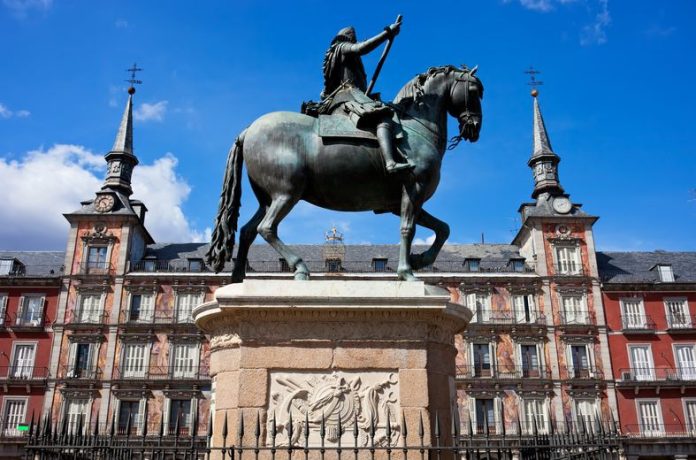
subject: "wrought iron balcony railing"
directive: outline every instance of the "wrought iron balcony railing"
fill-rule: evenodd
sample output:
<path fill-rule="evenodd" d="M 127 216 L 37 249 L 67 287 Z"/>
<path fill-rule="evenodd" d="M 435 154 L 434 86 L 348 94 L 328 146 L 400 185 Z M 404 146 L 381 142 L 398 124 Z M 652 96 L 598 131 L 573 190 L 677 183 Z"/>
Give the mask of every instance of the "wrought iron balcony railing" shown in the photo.
<path fill-rule="evenodd" d="M 109 318 L 109 311 L 101 311 L 89 310 L 87 311 L 77 310 L 67 324 L 76 327 L 84 326 L 87 327 L 99 326 L 108 324 Z"/>
<path fill-rule="evenodd" d="M 48 367 L 17 365 L 13 366 L 4 366 L 0 367 L 0 381 L 11 382 L 18 382 L 22 383 L 26 382 L 46 380 L 48 377 Z"/>
<path fill-rule="evenodd" d="M 546 325 L 546 319 L 544 315 L 538 311 L 534 310 L 519 310 L 515 309 L 509 310 L 475 309 L 474 314 L 471 320 L 471 324 L 500 325 Z"/>
<path fill-rule="evenodd" d="M 584 311 L 568 311 L 562 310 L 560 313 L 560 317 L 561 325 L 566 326 L 584 326 L 595 325 L 596 323 L 594 312 Z"/>
<path fill-rule="evenodd" d="M 692 427 L 686 426 L 682 424 L 667 424 L 647 422 L 643 424 L 630 424 L 622 426 L 622 434 L 628 438 L 643 438 L 686 437 L 691 438 L 696 437 L 696 426 Z"/>
<path fill-rule="evenodd" d="M 620 368 L 619 373 L 621 382 L 673 382 L 677 383 L 692 382 L 696 385 L 696 367 L 691 367 L 669 368 L 663 367 L 659 368 L 651 367 L 634 367 L 630 368 Z"/>
<path fill-rule="evenodd" d="M 149 325 L 165 325 L 188 324 L 193 324 L 193 320 L 190 312 L 164 311 L 154 311 L 140 312 L 136 313 L 129 310 L 121 310 L 119 317 L 119 325 L 124 326 L 129 326 L 133 327 Z"/>
<path fill-rule="evenodd" d="M 6 327 L 18 330 L 26 330 L 43 329 L 46 322 L 44 316 L 43 310 L 41 313 L 29 314 L 26 312 L 21 312 L 8 315 L 8 319 Z"/>
<path fill-rule="evenodd" d="M 622 329 L 624 333 L 628 332 L 645 333 L 654 333 L 656 330 L 656 325 L 653 319 L 649 315 L 635 314 L 622 315 Z"/>
<path fill-rule="evenodd" d="M 79 381 L 92 380 L 100 380 L 102 377 L 102 370 L 96 366 L 83 367 L 74 365 L 68 366 L 63 365 L 59 371 L 58 379 L 63 380 L 75 380 Z"/>
<path fill-rule="evenodd" d="M 490 366 L 476 366 L 462 365 L 457 367 L 457 378 L 470 378 L 475 377 L 499 379 L 551 379 L 551 374 L 550 369 L 538 366 L 525 365 L 492 367 Z"/>
<path fill-rule="evenodd" d="M 667 326 L 668 330 L 672 332 L 687 331 L 691 332 L 696 330 L 696 316 L 690 315 L 671 315 L 667 315 Z"/>
<path fill-rule="evenodd" d="M 578 263 L 572 263 L 570 264 L 556 264 L 554 267 L 554 271 L 555 275 L 560 276 L 584 276 L 584 270 L 582 266 Z"/>
<path fill-rule="evenodd" d="M 85 263 L 80 263 L 75 274 L 80 275 L 101 275 L 105 276 L 113 274 L 113 267 L 111 263 L 107 262 L 83 262 Z"/>
<path fill-rule="evenodd" d="M 600 380 L 604 379 L 604 375 L 602 370 L 592 366 L 580 366 L 582 367 L 565 366 L 564 369 L 566 378 L 574 380 Z"/>
<path fill-rule="evenodd" d="M 136 367 L 121 366 L 114 369 L 113 380 L 205 380 L 209 379 L 209 369 L 205 366 L 201 366 L 196 367 L 180 366 L 155 366 L 148 369 Z"/>

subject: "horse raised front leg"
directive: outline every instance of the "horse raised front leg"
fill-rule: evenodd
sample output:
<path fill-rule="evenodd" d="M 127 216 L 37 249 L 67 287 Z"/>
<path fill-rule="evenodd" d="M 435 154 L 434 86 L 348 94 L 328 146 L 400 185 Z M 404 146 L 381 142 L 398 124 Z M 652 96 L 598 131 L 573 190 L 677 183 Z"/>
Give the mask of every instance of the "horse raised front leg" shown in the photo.
<path fill-rule="evenodd" d="M 295 271 L 294 276 L 295 280 L 305 280 L 309 279 L 309 271 L 306 265 L 298 255 L 293 252 L 278 238 L 277 231 L 278 224 L 287 215 L 297 202 L 298 198 L 293 197 L 286 195 L 279 195 L 274 197 L 265 215 L 257 228 L 258 233 L 280 254 Z"/>
<path fill-rule="evenodd" d="M 448 224 L 431 215 L 426 210 L 421 210 L 416 220 L 416 224 L 435 231 L 435 240 L 429 248 L 421 254 L 414 254 L 410 256 L 410 262 L 413 269 L 418 270 L 434 263 L 440 251 L 450 234 L 450 229 Z"/>
<path fill-rule="evenodd" d="M 401 218 L 401 236 L 399 256 L 399 263 L 397 269 L 397 274 L 399 279 L 407 281 L 413 281 L 418 279 L 414 275 L 409 259 L 412 242 L 415 232 L 415 216 L 420 210 L 420 204 L 416 198 L 416 186 L 410 185 L 404 187 L 401 203 L 401 210 L 400 214 Z"/>
<path fill-rule="evenodd" d="M 235 264 L 232 275 L 232 283 L 238 283 L 242 282 L 246 275 L 246 272 L 248 253 L 250 247 L 257 235 L 257 228 L 266 213 L 267 208 L 261 204 L 256 212 L 252 217 L 240 230 L 239 244 Z"/>

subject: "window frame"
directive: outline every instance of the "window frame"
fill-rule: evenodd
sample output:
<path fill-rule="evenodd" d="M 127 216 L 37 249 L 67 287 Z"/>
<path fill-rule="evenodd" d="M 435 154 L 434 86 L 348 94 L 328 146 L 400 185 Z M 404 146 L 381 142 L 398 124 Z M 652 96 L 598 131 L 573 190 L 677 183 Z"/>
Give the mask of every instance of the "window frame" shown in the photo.
<path fill-rule="evenodd" d="M 685 428 L 688 434 L 692 436 L 696 436 L 696 409 L 694 411 L 694 418 L 692 421 L 689 416 L 688 405 L 692 404 L 696 407 L 696 397 L 686 397 L 682 399 L 683 419 L 685 423 Z"/>
<path fill-rule="evenodd" d="M 10 360 L 10 372 L 8 375 L 12 374 L 13 378 L 22 379 L 32 379 L 36 365 L 36 361 L 38 346 L 38 341 L 23 341 L 21 340 L 19 341 L 12 342 L 12 346 Z M 17 358 L 17 346 L 31 346 L 33 350 L 33 355 L 31 360 L 32 364 L 30 370 L 29 375 L 25 375 L 17 376 L 15 374 L 16 365 L 15 361 Z M 21 367 L 29 367 L 25 365 Z"/>
<path fill-rule="evenodd" d="M 635 401 L 636 418 L 638 422 L 641 436 L 645 436 L 652 437 L 664 435 L 665 432 L 664 427 L 664 420 L 661 408 L 661 398 L 636 398 Z M 642 403 L 654 403 L 657 409 L 658 425 L 658 430 L 646 433 L 644 429 L 644 421 L 642 417 L 642 413 L 640 409 Z"/>
<path fill-rule="evenodd" d="M 46 301 L 46 293 L 22 293 L 19 299 L 15 321 L 15 325 L 20 326 L 24 326 L 39 327 L 44 324 L 45 319 Z M 27 299 L 36 299 L 36 298 L 40 299 L 41 304 L 39 308 L 38 320 L 37 319 L 25 320 L 25 313 L 26 313 L 28 304 Z M 34 322 L 38 321 L 38 324 Z"/>
<path fill-rule="evenodd" d="M 0 291 L 0 326 L 5 325 L 6 323 L 7 306 L 9 302 L 9 292 Z"/>
<path fill-rule="evenodd" d="M 681 342 L 683 343 L 676 342 L 678 343 L 672 343 L 672 347 L 675 366 L 675 370 L 679 379 L 692 381 L 696 379 L 696 343 Z M 684 370 L 681 365 L 679 359 L 678 348 L 691 348 L 692 352 L 692 358 L 691 365 Z"/>
<path fill-rule="evenodd" d="M 665 315 L 669 329 L 688 329 L 693 327 L 692 317 L 691 316 L 689 307 L 688 298 L 684 296 L 672 296 L 663 298 L 663 303 L 665 310 Z M 673 316 L 670 310 L 669 303 L 675 303 L 680 302 L 682 310 L 681 313 L 685 319 L 684 324 L 679 324 L 675 325 L 673 322 Z"/>
<path fill-rule="evenodd" d="M 582 255 L 580 245 L 576 243 L 555 243 L 553 245 L 554 273 L 561 275 L 575 275 L 582 274 L 583 267 L 582 266 Z M 562 267 L 560 250 L 573 251 L 573 257 L 568 257 L 566 262 L 567 266 L 566 268 Z"/>
<path fill-rule="evenodd" d="M 628 360 L 630 365 L 630 372 L 634 380 L 648 381 L 652 381 L 656 380 L 654 360 L 652 349 L 652 344 L 648 343 L 627 343 Z M 643 375 L 634 371 L 639 368 L 635 365 L 632 350 L 635 348 L 647 348 L 648 365 L 647 369 L 650 375 Z"/>
<path fill-rule="evenodd" d="M 9 437 L 20 437 L 23 435 L 15 428 L 10 428 L 6 426 L 10 417 L 7 416 L 8 403 L 22 401 L 24 408 L 22 419 L 23 422 L 27 422 L 26 418 L 27 414 L 29 400 L 29 396 L 17 396 L 7 394 L 3 399 L 1 416 L 2 414 L 2 426 L 0 427 L 2 435 Z"/>
<path fill-rule="evenodd" d="M 672 265 L 670 264 L 656 264 L 656 268 L 658 273 L 658 278 L 660 282 L 667 283 L 675 282 L 675 277 Z"/>
<path fill-rule="evenodd" d="M 122 358 L 122 368 L 121 377 L 125 379 L 147 379 L 149 375 L 149 369 L 151 349 L 152 344 L 149 342 L 126 342 L 123 347 Z M 142 361 L 142 368 L 139 372 L 132 371 L 128 369 L 128 352 L 131 347 L 140 347 L 144 347 Z"/>
<path fill-rule="evenodd" d="M 482 341 L 471 341 L 469 347 L 470 369 L 470 373 L 472 377 L 483 378 L 494 378 L 497 372 L 496 347 L 495 342 L 489 341 L 488 342 Z M 478 345 L 488 345 L 489 369 L 484 369 L 483 364 L 480 370 L 476 370 L 475 347 Z M 488 371 L 489 375 L 484 375 L 484 370 Z"/>
<path fill-rule="evenodd" d="M 592 322 L 590 320 L 589 307 L 587 301 L 587 294 L 584 292 L 580 293 L 572 292 L 559 292 L 561 310 L 563 315 L 564 323 L 569 325 L 570 324 L 588 325 Z M 570 299 L 572 298 L 578 298 L 580 299 L 577 305 L 578 309 L 573 312 L 573 322 L 569 320 L 568 310 L 566 307 L 566 299 Z"/>

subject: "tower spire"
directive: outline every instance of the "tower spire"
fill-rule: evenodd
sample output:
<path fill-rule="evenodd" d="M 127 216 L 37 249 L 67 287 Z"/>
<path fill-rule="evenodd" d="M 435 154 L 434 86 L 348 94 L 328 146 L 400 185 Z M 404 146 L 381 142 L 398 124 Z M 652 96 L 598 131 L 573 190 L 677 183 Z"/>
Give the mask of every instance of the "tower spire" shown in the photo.
<path fill-rule="evenodd" d="M 133 151 L 133 119 L 132 114 L 133 96 L 136 91 L 133 85 L 143 83 L 135 78 L 136 72 L 142 70 L 133 63 L 133 67 L 126 70 L 131 73 L 130 79 L 126 80 L 131 85 L 128 89 L 128 98 L 118 131 L 112 148 L 110 152 L 106 154 L 105 158 L 107 162 L 107 174 L 101 190 L 111 190 L 120 192 L 127 196 L 132 195 L 131 179 L 133 168 L 138 164 L 138 160 Z"/>
<path fill-rule="evenodd" d="M 554 197 L 564 195 L 564 191 L 560 183 L 558 175 L 558 165 L 560 161 L 560 157 L 553 151 L 542 115 L 538 100 L 538 93 L 537 86 L 543 83 L 536 80 L 535 75 L 541 72 L 531 69 L 525 72 L 531 75 L 529 84 L 533 87 L 531 94 L 533 98 L 533 151 L 527 165 L 532 169 L 535 185 L 532 194 L 532 198 L 538 199 L 541 197 Z"/>

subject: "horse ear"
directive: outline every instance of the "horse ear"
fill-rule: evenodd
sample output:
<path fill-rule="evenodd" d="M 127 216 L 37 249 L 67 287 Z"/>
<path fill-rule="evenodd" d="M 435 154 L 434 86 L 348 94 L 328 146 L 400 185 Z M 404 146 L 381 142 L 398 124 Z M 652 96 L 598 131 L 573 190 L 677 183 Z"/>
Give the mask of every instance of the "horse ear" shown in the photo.
<path fill-rule="evenodd" d="M 473 76 L 474 76 L 478 69 L 478 65 L 475 65 L 469 72 L 470 75 Z"/>

